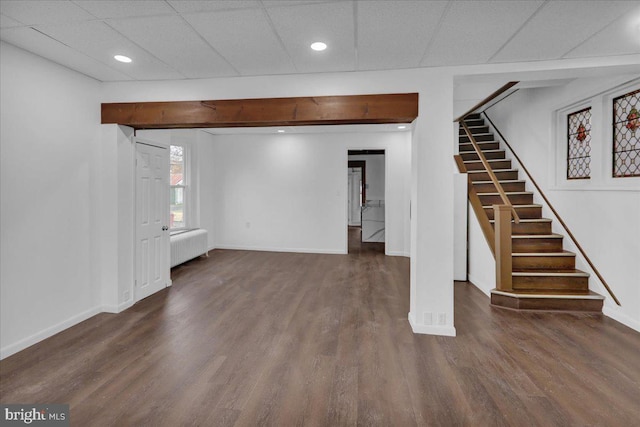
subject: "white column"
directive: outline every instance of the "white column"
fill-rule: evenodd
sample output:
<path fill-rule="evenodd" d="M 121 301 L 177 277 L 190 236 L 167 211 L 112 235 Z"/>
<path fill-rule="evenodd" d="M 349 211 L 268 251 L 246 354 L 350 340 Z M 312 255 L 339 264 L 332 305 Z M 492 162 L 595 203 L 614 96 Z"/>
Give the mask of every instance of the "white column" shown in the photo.
<path fill-rule="evenodd" d="M 453 270 L 454 249 L 453 241 L 454 195 L 453 176 L 454 172 L 453 109 L 453 79 L 451 75 L 432 73 L 425 81 L 425 85 L 420 92 L 419 116 L 415 124 L 412 142 L 412 185 L 411 276 L 411 295 L 409 320 L 415 333 L 455 336 L 453 321 Z"/>

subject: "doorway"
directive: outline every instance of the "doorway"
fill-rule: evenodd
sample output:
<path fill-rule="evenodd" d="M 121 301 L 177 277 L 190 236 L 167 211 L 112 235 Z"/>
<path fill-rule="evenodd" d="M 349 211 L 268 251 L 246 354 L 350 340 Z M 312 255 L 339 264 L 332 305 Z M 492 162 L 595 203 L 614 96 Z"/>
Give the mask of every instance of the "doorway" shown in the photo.
<path fill-rule="evenodd" d="M 170 274 L 169 261 L 169 201 L 169 148 L 146 140 L 135 138 L 136 155 L 135 178 L 135 207 L 135 273 L 134 302 L 139 301 L 168 286 Z"/>
<path fill-rule="evenodd" d="M 385 231 L 385 150 L 370 149 L 372 150 L 348 150 L 348 187 L 347 191 L 348 197 L 348 252 L 359 251 L 365 247 L 369 250 L 377 249 L 384 253 L 386 240 Z"/>

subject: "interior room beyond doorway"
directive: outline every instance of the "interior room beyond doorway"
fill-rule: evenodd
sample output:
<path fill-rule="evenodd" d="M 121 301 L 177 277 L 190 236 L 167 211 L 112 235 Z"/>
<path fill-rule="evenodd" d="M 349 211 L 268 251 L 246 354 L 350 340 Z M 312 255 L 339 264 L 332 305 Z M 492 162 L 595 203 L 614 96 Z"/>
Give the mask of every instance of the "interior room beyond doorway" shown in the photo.
<path fill-rule="evenodd" d="M 369 150 L 348 150 L 348 201 L 349 253 L 354 247 L 353 239 L 358 238 L 361 244 L 375 243 L 384 253 L 386 240 L 385 213 L 385 149 L 371 149 Z"/>

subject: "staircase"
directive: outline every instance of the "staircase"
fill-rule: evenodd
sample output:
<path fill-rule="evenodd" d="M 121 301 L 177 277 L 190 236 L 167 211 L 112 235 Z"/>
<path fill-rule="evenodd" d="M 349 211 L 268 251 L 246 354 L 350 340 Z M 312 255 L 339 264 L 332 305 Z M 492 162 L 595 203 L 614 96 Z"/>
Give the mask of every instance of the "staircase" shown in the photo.
<path fill-rule="evenodd" d="M 542 206 L 534 202 L 533 193 L 526 190 L 526 182 L 519 178 L 519 171 L 513 168 L 511 160 L 506 158 L 506 154 L 479 114 L 467 115 L 464 120 L 515 210 L 520 218 L 520 222 L 516 225 L 512 220 L 512 291 L 491 290 L 491 305 L 519 309 L 542 310 L 560 310 L 601 312 L 603 304 L 604 297 L 589 290 L 589 274 L 575 268 L 575 253 L 563 249 L 563 236 L 552 232 L 552 219 L 542 218 Z M 477 209 L 476 214 L 481 223 L 487 219 L 494 229 L 494 204 L 503 204 L 502 199 L 461 124 L 460 127 L 459 150 L 463 165 L 459 165 L 460 171 L 468 173 L 470 189 L 474 189 L 483 209 Z M 486 214 L 486 218 L 479 217 Z"/>

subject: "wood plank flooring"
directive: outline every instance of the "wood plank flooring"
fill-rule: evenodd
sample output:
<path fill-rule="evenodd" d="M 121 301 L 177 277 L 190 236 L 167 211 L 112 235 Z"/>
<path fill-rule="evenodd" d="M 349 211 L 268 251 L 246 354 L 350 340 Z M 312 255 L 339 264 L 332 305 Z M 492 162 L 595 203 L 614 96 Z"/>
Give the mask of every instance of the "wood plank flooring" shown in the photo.
<path fill-rule="evenodd" d="M 380 246 L 350 242 L 350 255 L 297 254 L 219 250 L 172 270 L 173 287 L 152 296 L 119 315 L 99 315 L 0 362 L 0 402 L 5 403 L 70 403 L 73 426 L 170 426 L 191 425 L 214 426 L 363 426 L 463 425 L 564 426 L 571 425 L 634 426 L 640 419 L 640 334 L 600 315 L 516 312 L 490 307 L 488 298 L 466 281 L 455 284 L 455 321 L 457 338 L 413 335 L 406 317 L 409 307 L 409 262 L 405 258 L 385 257 Z"/>

